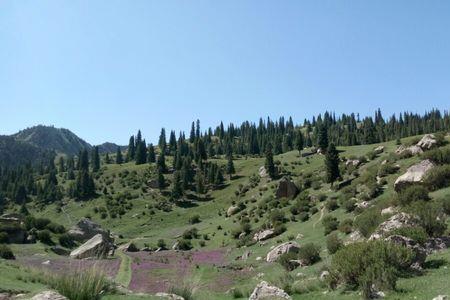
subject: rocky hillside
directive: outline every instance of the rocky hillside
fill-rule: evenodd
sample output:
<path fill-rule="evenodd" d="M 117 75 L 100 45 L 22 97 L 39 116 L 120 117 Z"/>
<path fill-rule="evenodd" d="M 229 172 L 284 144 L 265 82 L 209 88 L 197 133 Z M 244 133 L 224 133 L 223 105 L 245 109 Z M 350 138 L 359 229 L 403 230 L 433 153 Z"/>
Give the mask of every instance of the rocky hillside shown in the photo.
<path fill-rule="evenodd" d="M 14 167 L 25 164 L 29 163 L 33 165 L 37 165 L 41 162 L 47 161 L 49 159 L 54 156 L 54 153 L 40 148 L 25 142 L 19 141 L 10 136 L 0 136 L 0 166 L 7 167 Z"/>

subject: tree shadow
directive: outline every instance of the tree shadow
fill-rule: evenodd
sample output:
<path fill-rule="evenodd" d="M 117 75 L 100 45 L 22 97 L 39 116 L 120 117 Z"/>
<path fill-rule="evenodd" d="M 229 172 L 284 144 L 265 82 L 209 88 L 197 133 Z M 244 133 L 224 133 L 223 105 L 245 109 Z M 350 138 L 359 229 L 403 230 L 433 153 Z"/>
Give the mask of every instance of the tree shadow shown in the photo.
<path fill-rule="evenodd" d="M 426 261 L 424 264 L 424 269 L 437 269 L 446 264 L 448 262 L 444 259 L 433 259 Z"/>
<path fill-rule="evenodd" d="M 195 207 L 199 206 L 195 203 L 191 201 L 187 201 L 179 200 L 180 201 L 176 201 L 176 205 L 179 207 L 184 208 L 189 208 Z"/>

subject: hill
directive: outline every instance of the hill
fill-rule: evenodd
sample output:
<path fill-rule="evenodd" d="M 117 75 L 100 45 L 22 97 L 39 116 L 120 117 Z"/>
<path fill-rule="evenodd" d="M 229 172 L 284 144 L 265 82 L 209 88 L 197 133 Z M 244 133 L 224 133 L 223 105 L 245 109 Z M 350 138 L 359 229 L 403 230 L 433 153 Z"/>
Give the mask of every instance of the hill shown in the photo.
<path fill-rule="evenodd" d="M 49 161 L 48 160 L 55 155 L 52 151 L 45 150 L 25 142 L 19 141 L 10 136 L 0 136 L 0 166 L 7 167 L 15 167 L 29 163 L 36 166 L 43 162 Z"/>
<path fill-rule="evenodd" d="M 109 142 L 105 142 L 105 143 L 98 145 L 99 151 L 99 153 L 103 154 L 108 153 L 115 153 L 117 152 L 117 148 L 120 148 L 122 151 L 126 149 L 126 146 L 121 146 L 114 143 Z"/>
<path fill-rule="evenodd" d="M 80 150 L 93 148 L 92 146 L 69 130 L 62 128 L 56 128 L 52 126 L 47 126 L 40 125 L 25 129 L 13 135 L 14 138 L 19 141 L 25 142 L 42 149 L 55 151 L 59 153 L 74 155 L 78 154 Z"/>

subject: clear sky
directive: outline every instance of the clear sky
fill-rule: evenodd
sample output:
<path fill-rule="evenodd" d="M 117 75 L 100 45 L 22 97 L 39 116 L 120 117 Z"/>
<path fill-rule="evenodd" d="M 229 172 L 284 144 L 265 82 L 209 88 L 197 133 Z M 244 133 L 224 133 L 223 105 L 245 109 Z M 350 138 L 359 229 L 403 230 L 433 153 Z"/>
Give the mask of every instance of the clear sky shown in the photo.
<path fill-rule="evenodd" d="M 207 1 L 146 1 L 1 0 L 0 8 L 0 134 L 10 134 L 28 126 L 43 124 L 68 128 L 92 144 L 108 141 L 126 144 L 129 136 L 140 128 L 148 141 L 155 141 L 163 125 L 166 129 L 189 130 L 191 121 L 200 118 L 203 128 L 216 125 L 221 121 L 239 123 L 245 120 L 257 121 L 261 117 L 293 116 L 295 123 L 326 110 L 342 113 L 357 112 L 367 116 L 380 106 L 385 115 L 406 110 L 421 113 L 434 107 L 445 110 L 450 108 L 450 1 L 391 1 L 316 1 L 267 1 L 263 0 Z"/>

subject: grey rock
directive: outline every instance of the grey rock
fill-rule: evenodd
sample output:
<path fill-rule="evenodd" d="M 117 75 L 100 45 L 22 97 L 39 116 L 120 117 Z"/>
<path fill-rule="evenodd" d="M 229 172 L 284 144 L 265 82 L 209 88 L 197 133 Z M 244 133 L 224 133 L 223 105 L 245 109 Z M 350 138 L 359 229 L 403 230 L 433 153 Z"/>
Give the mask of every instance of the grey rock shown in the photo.
<path fill-rule="evenodd" d="M 265 300 L 274 299 L 292 299 L 285 291 L 275 286 L 270 285 L 266 282 L 262 280 L 255 288 L 249 298 L 249 300 L 260 300 L 267 299 Z"/>

